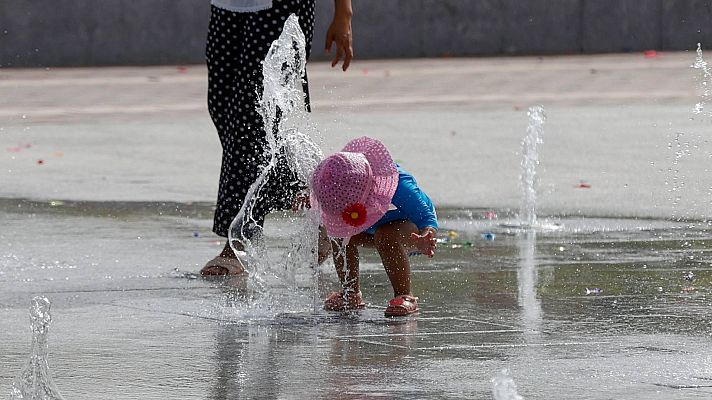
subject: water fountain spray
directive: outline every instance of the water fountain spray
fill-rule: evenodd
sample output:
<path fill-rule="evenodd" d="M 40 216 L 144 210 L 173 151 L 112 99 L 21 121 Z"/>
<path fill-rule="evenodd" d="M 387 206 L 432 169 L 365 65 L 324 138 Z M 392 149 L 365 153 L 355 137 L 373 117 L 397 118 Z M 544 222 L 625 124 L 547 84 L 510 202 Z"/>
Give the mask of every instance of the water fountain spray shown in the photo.
<path fill-rule="evenodd" d="M 702 90 L 701 99 L 695 106 L 693 110 L 693 114 L 702 114 L 706 104 L 709 100 L 712 93 L 710 90 L 710 85 L 712 85 L 712 71 L 709 70 L 708 64 L 703 57 L 701 43 L 697 43 L 697 57 L 692 67 L 701 70 L 703 75 L 700 84 Z M 707 111 L 703 115 L 712 116 L 711 112 Z"/>
<path fill-rule="evenodd" d="M 51 378 L 48 362 L 48 349 L 47 338 L 49 326 L 51 322 L 50 303 L 46 297 L 36 297 L 31 300 L 30 317 L 32 333 L 32 341 L 30 357 L 20 373 L 13 382 L 10 400 L 24 399 L 29 400 L 64 400 Z"/>
<path fill-rule="evenodd" d="M 503 369 L 491 380 L 492 384 L 492 392 L 495 400 L 523 400 L 523 397 L 518 394 L 516 385 L 510 374 L 508 369 Z"/>
<path fill-rule="evenodd" d="M 536 189 L 537 178 L 536 175 L 536 170 L 539 163 L 538 152 L 538 145 L 543 142 L 543 127 L 546 120 L 546 115 L 543 106 L 531 106 L 528 111 L 529 121 L 526 135 L 522 142 L 522 150 L 521 173 L 520 177 L 522 193 L 522 201 L 520 206 L 519 219 L 521 227 L 532 228 L 537 224 L 536 209 L 537 196 Z"/>
<path fill-rule="evenodd" d="M 687 177 L 682 165 L 685 160 L 693 157 L 693 150 L 699 149 L 704 141 L 702 136 L 692 134 L 678 131 L 667 145 L 668 149 L 673 153 L 670 164 L 667 169 L 668 176 L 664 182 L 670 195 L 669 199 L 672 206 L 672 219 L 680 221 L 684 218 L 684 213 L 678 213 L 678 207 L 683 199 L 683 193 L 686 188 Z M 703 52 L 700 44 L 698 42 L 695 61 L 690 67 L 700 71 L 699 84 L 700 93 L 699 100 L 694 106 L 691 119 L 696 115 L 700 115 L 708 119 L 712 116 L 712 112 L 704 110 L 712 95 L 711 87 L 712 85 L 712 72 L 703 56 Z"/>
<path fill-rule="evenodd" d="M 248 284 L 253 296 L 265 292 L 267 287 L 276 282 L 284 284 L 299 266 L 310 265 L 316 270 L 317 244 L 319 220 L 317 210 L 305 209 L 306 217 L 300 220 L 301 227 L 292 235 L 290 248 L 276 260 L 270 260 L 263 237 L 263 229 L 254 216 L 257 208 L 267 194 L 270 177 L 277 173 L 278 163 L 285 162 L 296 177 L 295 186 L 307 188 L 309 177 L 323 157 L 321 149 L 312 139 L 317 136 L 317 130 L 307 111 L 302 80 L 305 74 L 306 60 L 306 41 L 296 15 L 292 14 L 286 21 L 280 37 L 272 43 L 263 64 L 263 91 L 260 96 L 258 110 L 263 120 L 266 144 L 264 157 L 267 161 L 256 180 L 249 189 L 239 212 L 231 224 L 229 231 L 229 244 L 235 252 L 238 242 L 245 248 L 249 275 Z M 284 270 L 275 269 L 279 264 Z"/>

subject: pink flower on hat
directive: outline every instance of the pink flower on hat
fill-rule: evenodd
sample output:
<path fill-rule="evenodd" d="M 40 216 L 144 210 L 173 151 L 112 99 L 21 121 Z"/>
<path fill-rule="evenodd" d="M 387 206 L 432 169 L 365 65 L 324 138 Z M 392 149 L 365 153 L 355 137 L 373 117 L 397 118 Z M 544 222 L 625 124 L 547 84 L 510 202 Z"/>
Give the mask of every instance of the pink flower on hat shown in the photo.
<path fill-rule="evenodd" d="M 364 231 L 380 219 L 388 210 L 390 203 L 398 185 L 398 171 L 387 149 L 380 141 L 365 136 L 350 141 L 341 151 L 326 158 L 317 166 L 311 177 L 311 204 L 320 210 L 321 221 L 330 237 L 349 237 Z"/>

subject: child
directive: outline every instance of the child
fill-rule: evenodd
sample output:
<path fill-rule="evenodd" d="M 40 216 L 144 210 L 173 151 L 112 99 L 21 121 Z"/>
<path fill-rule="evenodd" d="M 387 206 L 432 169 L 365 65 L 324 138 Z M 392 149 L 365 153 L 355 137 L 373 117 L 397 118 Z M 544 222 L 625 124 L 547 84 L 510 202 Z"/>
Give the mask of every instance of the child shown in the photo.
<path fill-rule="evenodd" d="M 325 301 L 325 309 L 332 311 L 364 308 L 359 282 L 359 259 L 358 246 L 376 247 L 394 291 L 394 298 L 390 300 L 385 312 L 385 316 L 404 316 L 418 311 L 417 299 L 411 292 L 409 253 L 415 251 L 433 257 L 436 246 L 437 220 L 435 210 L 430 199 L 421 191 L 413 177 L 395 164 L 385 146 L 377 140 L 367 137 L 361 137 L 348 143 L 342 151 L 328 157 L 318 165 L 311 177 L 311 205 L 319 207 L 323 226 L 328 236 L 335 238 L 333 247 L 336 270 L 342 285 L 342 291 L 331 293 Z"/>

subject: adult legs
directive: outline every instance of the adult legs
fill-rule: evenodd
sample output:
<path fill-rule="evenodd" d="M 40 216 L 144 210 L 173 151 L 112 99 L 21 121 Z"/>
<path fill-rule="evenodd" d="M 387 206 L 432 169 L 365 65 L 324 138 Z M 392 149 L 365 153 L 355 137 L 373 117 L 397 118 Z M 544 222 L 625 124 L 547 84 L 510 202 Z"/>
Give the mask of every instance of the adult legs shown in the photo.
<path fill-rule="evenodd" d="M 218 132 L 223 150 L 221 171 L 213 231 L 220 236 L 227 237 L 230 224 L 238 213 L 250 187 L 255 181 L 265 160 L 264 154 L 265 138 L 263 123 L 257 111 L 257 93 L 262 91 L 262 63 L 270 45 L 280 34 L 285 20 L 292 13 L 298 14 L 302 28 L 307 38 L 307 55 L 311 44 L 314 16 L 314 0 L 275 0 L 271 9 L 253 13 L 235 13 L 213 7 L 209 31 L 206 55 L 209 72 L 209 84 L 208 103 L 211 116 Z M 293 173 L 281 164 L 270 178 L 271 183 L 265 192 L 266 199 L 256 204 L 250 217 L 261 227 L 265 216 L 270 210 L 288 208 L 291 203 L 291 197 L 298 187 Z M 213 265 L 202 270 L 205 275 L 240 273 L 239 268 L 230 268 Z M 220 255 L 210 262 L 214 264 L 219 257 L 235 259 L 235 255 L 227 243 Z M 238 250 L 242 250 L 240 243 L 235 243 Z"/>

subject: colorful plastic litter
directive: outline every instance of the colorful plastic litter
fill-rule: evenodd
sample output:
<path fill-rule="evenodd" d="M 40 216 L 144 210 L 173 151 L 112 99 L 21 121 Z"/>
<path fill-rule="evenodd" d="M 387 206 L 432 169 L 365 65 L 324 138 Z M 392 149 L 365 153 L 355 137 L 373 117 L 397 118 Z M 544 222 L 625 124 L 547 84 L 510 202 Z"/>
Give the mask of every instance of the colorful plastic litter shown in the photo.
<path fill-rule="evenodd" d="M 492 241 L 495 240 L 496 236 L 494 233 L 490 232 L 484 232 L 486 233 L 482 233 L 481 236 L 484 240 L 488 241 Z"/>

